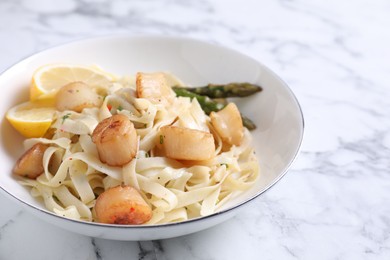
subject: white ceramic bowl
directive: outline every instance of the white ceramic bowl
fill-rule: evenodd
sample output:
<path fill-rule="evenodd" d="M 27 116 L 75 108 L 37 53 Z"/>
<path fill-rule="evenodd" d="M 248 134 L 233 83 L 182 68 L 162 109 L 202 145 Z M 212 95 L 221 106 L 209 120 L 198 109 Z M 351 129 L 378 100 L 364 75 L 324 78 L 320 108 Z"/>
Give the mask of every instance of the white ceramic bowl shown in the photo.
<path fill-rule="evenodd" d="M 228 219 L 237 213 L 249 202 L 271 187 L 285 174 L 298 153 L 303 135 L 303 116 L 297 100 L 286 84 L 276 75 L 266 67 L 258 62 L 233 50 L 191 39 L 166 37 L 131 37 L 122 35 L 89 39 L 56 47 L 36 54 L 11 67 L 0 76 L 0 84 L 2 92 L 0 96 L 1 126 L 1 140 L 0 163 L 2 170 L 0 181 L 1 193 L 9 197 L 32 213 L 52 224 L 77 233 L 102 238 L 122 240 L 147 240 L 168 238 L 188 234 L 211 227 Z M 33 71 L 40 66 L 49 63 L 68 63 L 77 64 L 96 64 L 111 72 L 121 75 L 133 75 L 138 71 L 169 71 L 187 83 L 196 86 L 208 83 L 221 83 L 246 81 L 260 84 L 264 89 L 261 93 L 242 100 L 238 103 L 240 110 L 257 124 L 258 128 L 252 132 L 261 170 L 260 178 L 252 189 L 226 204 L 222 211 L 209 216 L 178 223 L 146 226 L 131 226 L 109 225 L 76 221 L 63 218 L 45 210 L 44 206 L 29 195 L 29 191 L 16 182 L 11 173 L 13 165 L 22 152 L 22 138 L 5 119 L 5 114 L 8 109 L 18 103 L 28 100 L 28 88 Z"/>

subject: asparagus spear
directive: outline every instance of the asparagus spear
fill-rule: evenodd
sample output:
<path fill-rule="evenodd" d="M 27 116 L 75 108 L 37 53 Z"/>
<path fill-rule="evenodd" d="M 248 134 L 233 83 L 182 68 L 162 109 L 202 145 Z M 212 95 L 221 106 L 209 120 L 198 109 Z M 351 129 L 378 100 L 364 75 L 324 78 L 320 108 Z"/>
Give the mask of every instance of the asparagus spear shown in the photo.
<path fill-rule="evenodd" d="M 173 88 L 173 89 L 177 96 L 190 97 L 191 99 L 196 98 L 199 103 L 206 114 L 208 115 L 213 111 L 217 112 L 225 107 L 226 106 L 222 103 L 217 102 L 209 98 L 209 97 L 196 94 L 189 91 L 185 88 Z"/>
<path fill-rule="evenodd" d="M 215 98 L 238 97 L 245 97 L 256 93 L 262 90 L 260 86 L 253 84 L 244 82 L 246 83 L 232 83 L 220 85 L 218 84 L 208 84 L 207 86 L 199 87 L 186 87 L 186 90 L 194 93 L 200 95 L 207 96 L 211 98 Z M 173 87 L 174 90 L 181 87 Z"/>
<path fill-rule="evenodd" d="M 183 88 L 177 87 L 179 88 L 173 88 L 173 89 L 177 96 L 189 97 L 190 99 L 196 98 L 205 113 L 208 115 L 213 111 L 216 112 L 222 109 L 227 105 L 226 100 L 221 99 L 219 100 L 214 100 L 209 98 L 209 97 L 196 94 L 187 90 L 187 88 Z M 246 127 L 250 130 L 255 130 L 256 126 L 253 121 L 246 117 L 241 114 L 243 125 Z"/>
<path fill-rule="evenodd" d="M 255 127 L 257 127 L 253 121 L 245 116 L 244 117 L 241 113 L 241 119 L 242 117 L 243 125 L 249 130 L 253 130 L 257 128 Z"/>

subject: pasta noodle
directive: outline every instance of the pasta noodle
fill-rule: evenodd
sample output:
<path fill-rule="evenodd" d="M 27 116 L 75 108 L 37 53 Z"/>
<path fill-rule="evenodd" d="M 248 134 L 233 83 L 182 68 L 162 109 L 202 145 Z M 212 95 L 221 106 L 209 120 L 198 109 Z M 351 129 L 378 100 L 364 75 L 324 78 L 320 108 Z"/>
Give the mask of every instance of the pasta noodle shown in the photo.
<path fill-rule="evenodd" d="M 135 85 L 121 79 L 112 83 L 112 86 L 105 90 L 107 95 L 100 107 L 86 108 L 80 113 L 69 111 L 57 112 L 56 119 L 51 127 L 52 136 L 25 140 L 24 144 L 26 149 L 37 143 L 42 143 L 50 146 L 44 151 L 43 162 L 44 173 L 34 180 L 23 178 L 20 183 L 30 188 L 32 196 L 42 198 L 46 208 L 56 214 L 69 218 L 86 221 L 96 221 L 94 207 L 97 197 L 107 189 L 123 184 L 132 186 L 141 192 L 142 196 L 151 207 L 153 214 L 151 219 L 145 224 L 155 224 L 182 221 L 211 214 L 217 211 L 230 199 L 250 188 L 259 175 L 259 166 L 253 150 L 249 131 L 245 129 L 242 143 L 238 146 L 226 146 L 210 122 L 210 117 L 204 113 L 197 100 L 184 97 L 174 97 L 169 105 L 153 102 L 145 98 L 138 98 L 135 89 Z M 96 146 L 92 140 L 92 134 L 98 123 L 114 114 L 121 114 L 127 117 L 135 126 L 139 142 L 136 157 L 122 167 L 110 166 L 100 161 Z M 196 162 L 181 161 L 165 157 L 158 149 L 159 132 L 161 127 L 169 125 L 199 130 L 211 133 L 215 141 L 215 152 L 213 158 L 209 160 Z"/>

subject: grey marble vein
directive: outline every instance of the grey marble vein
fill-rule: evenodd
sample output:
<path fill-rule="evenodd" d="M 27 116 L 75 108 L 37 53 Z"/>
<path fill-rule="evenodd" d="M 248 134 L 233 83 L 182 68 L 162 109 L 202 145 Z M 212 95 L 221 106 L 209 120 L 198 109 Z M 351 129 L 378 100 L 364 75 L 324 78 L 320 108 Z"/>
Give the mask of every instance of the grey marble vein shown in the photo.
<path fill-rule="evenodd" d="M 91 238 L 91 243 L 93 247 L 94 252 L 96 257 L 96 260 L 101 260 L 103 259 L 101 255 L 101 254 L 100 250 L 101 251 L 99 247 L 96 243 L 95 239 L 93 238 Z"/>

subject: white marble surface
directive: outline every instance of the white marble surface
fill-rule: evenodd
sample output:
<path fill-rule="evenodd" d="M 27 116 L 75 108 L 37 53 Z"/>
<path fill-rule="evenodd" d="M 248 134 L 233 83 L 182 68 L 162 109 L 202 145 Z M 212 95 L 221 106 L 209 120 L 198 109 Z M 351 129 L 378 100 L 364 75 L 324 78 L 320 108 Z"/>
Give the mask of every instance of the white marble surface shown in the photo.
<path fill-rule="evenodd" d="M 126 242 L 95 239 L 68 232 L 41 221 L 0 195 L 0 259 L 185 259 L 189 260 L 242 259 L 390 259 L 390 50 L 390 2 L 386 0 L 329 0 L 325 1 L 293 0 L 266 1 L 258 0 L 192 0 L 188 1 L 172 0 L 124 1 L 94 0 L 0 0 L 0 71 L 32 53 L 55 45 L 90 36 L 114 33 L 181 35 L 225 45 L 253 57 L 268 66 L 282 77 L 296 94 L 302 106 L 306 121 L 306 132 L 301 154 L 289 173 L 273 188 L 255 201 L 251 208 L 227 222 L 205 231 L 179 238 L 146 242 Z"/>

